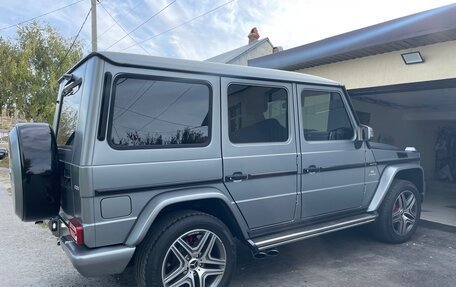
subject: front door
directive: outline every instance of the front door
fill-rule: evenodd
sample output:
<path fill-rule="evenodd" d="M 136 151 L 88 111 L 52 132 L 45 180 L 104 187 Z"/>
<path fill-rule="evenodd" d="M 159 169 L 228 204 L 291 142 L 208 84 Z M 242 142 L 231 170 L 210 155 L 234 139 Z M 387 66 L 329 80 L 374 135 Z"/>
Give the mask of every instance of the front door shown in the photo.
<path fill-rule="evenodd" d="M 303 171 L 301 175 L 302 213 L 302 218 L 310 218 L 318 216 L 331 215 L 341 212 L 347 212 L 361 208 L 365 187 L 365 149 L 364 144 L 356 142 L 356 124 L 347 101 L 342 90 L 326 88 L 298 85 L 298 98 L 301 138 L 301 158 Z"/>
<path fill-rule="evenodd" d="M 298 190 L 297 147 L 293 117 L 292 85 L 288 83 L 272 83 L 261 81 L 245 80 L 222 78 L 222 146 L 224 179 L 226 186 L 245 218 L 250 228 L 258 228 L 291 221 L 295 219 Z"/>

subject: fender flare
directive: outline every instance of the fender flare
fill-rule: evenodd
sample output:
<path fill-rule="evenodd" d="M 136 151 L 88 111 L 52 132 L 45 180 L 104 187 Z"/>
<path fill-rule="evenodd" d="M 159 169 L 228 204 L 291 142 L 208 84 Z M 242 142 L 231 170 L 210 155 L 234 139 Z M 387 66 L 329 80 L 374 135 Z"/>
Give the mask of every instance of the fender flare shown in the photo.
<path fill-rule="evenodd" d="M 425 191 L 424 174 L 423 168 L 419 164 L 415 163 L 408 163 L 404 164 L 400 164 L 387 166 L 384 170 L 381 177 L 374 195 L 368 207 L 367 212 L 372 212 L 377 210 L 381 204 L 397 174 L 401 171 L 408 170 L 418 170 L 421 172 L 422 188 L 421 192 L 424 196 Z"/>
<path fill-rule="evenodd" d="M 218 189 L 209 187 L 201 187 L 197 188 L 194 188 L 165 192 L 154 197 L 148 202 L 139 215 L 135 224 L 124 242 L 128 246 L 135 246 L 139 245 L 146 235 L 158 215 L 164 208 L 173 204 L 201 200 L 213 199 L 222 200 L 232 214 L 242 233 L 244 238 L 248 239 L 247 226 L 240 212 L 235 205 L 235 203 L 228 198 L 223 192 Z"/>

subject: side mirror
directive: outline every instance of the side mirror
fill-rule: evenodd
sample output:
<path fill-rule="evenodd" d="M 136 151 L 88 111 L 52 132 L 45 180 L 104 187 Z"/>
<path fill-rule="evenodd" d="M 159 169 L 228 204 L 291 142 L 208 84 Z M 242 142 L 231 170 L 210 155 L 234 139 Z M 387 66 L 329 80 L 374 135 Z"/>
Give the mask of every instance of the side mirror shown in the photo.
<path fill-rule="evenodd" d="M 361 142 L 373 140 L 372 139 L 374 138 L 374 132 L 372 128 L 368 126 L 364 125 L 360 125 L 358 131 L 358 141 L 363 141 Z"/>
<path fill-rule="evenodd" d="M 6 153 L 0 151 L 0 160 L 2 160 L 6 157 Z"/>

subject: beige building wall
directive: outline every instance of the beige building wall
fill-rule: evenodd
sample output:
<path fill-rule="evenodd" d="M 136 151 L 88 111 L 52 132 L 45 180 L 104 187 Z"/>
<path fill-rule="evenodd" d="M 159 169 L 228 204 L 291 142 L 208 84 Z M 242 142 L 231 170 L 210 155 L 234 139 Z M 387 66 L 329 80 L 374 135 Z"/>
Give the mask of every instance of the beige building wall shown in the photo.
<path fill-rule="evenodd" d="M 236 58 L 229 62 L 229 64 L 233 64 L 240 65 L 248 66 L 248 60 L 272 54 L 272 51 L 273 47 L 269 41 L 266 41 L 260 45 Z"/>
<path fill-rule="evenodd" d="M 452 78 L 456 78 L 456 41 L 451 41 L 409 49 L 344 61 L 326 65 L 298 70 L 298 72 L 319 76 L 337 81 L 345 85 L 349 89 L 364 88 L 424 81 L 437 80 Z M 422 64 L 405 65 L 400 54 L 414 51 L 419 51 L 425 60 Z"/>

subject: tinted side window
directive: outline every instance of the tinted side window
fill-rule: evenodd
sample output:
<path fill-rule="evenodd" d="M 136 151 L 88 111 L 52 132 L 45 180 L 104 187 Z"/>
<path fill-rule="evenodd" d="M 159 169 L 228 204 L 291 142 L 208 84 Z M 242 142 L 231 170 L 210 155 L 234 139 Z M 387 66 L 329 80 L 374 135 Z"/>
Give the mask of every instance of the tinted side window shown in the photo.
<path fill-rule="evenodd" d="M 114 97 L 113 108 L 110 123 L 110 140 L 113 145 L 120 147 L 155 147 L 198 146 L 207 145 L 210 140 L 210 98 L 211 90 L 206 84 L 164 79 L 148 79 L 125 77 L 116 78 L 114 86 Z"/>
<path fill-rule="evenodd" d="M 231 142 L 236 143 L 275 142 L 283 142 L 288 140 L 288 97 L 287 92 L 284 88 L 255 86 L 249 85 L 232 84 L 228 88 L 228 113 L 229 137 Z"/>
<path fill-rule="evenodd" d="M 308 91 L 304 90 L 301 95 L 302 115 L 303 122 L 304 136 L 307 141 L 349 140 L 353 139 L 354 135 L 354 131 L 341 96 L 339 93 L 318 91 Z"/>

